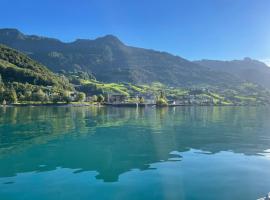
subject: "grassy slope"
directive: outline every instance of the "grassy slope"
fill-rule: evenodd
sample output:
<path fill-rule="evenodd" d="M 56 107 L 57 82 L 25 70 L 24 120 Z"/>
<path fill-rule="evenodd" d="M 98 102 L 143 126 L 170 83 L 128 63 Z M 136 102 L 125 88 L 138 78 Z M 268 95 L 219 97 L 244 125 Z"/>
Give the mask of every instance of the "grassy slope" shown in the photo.
<path fill-rule="evenodd" d="M 204 91 L 198 94 L 196 94 L 196 98 L 200 99 L 204 98 L 205 99 L 213 99 L 215 104 L 229 105 L 238 104 L 256 104 L 267 103 L 269 101 L 270 95 L 269 91 L 256 85 L 248 83 L 246 83 L 232 89 L 224 88 L 213 88 L 208 91 Z M 168 98 L 175 99 L 192 94 L 191 89 L 185 88 L 176 88 L 168 87 L 160 83 L 155 82 L 150 85 L 142 84 L 144 85 L 136 85 L 129 83 L 105 83 L 94 80 L 80 80 L 82 85 L 87 85 L 96 88 L 104 93 L 116 93 L 123 94 L 127 96 L 131 96 L 137 94 L 151 94 L 155 96 L 159 95 L 160 91 L 164 92 Z"/>

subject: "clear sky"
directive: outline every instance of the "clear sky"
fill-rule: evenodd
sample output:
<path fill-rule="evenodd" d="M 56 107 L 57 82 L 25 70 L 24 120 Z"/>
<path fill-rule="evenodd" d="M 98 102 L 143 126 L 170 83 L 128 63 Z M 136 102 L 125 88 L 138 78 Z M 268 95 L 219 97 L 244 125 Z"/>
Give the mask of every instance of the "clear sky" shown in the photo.
<path fill-rule="evenodd" d="M 58 38 L 64 41 L 72 41 L 78 38 L 86 38 L 93 39 L 99 36 L 110 34 L 114 34 L 124 42 L 129 45 L 165 51 L 193 60 L 202 58 L 217 59 L 239 59 L 247 56 L 258 59 L 270 59 L 270 0 L 0 0 L 1 11 L 0 14 L 0 28 L 17 28 L 23 32 L 29 34 L 35 34 Z"/>

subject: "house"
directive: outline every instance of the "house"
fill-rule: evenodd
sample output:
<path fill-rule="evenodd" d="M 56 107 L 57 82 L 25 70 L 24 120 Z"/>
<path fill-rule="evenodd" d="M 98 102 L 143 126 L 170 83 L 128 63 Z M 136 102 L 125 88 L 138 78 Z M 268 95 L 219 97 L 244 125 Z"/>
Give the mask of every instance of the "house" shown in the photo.
<path fill-rule="evenodd" d="M 143 93 L 145 94 L 141 94 L 138 96 L 144 98 L 144 103 L 147 104 L 155 104 L 156 100 L 156 98 L 154 94 L 152 93 Z"/>
<path fill-rule="evenodd" d="M 175 105 L 176 103 L 176 101 L 174 100 L 168 100 L 168 104 L 171 105 Z"/>

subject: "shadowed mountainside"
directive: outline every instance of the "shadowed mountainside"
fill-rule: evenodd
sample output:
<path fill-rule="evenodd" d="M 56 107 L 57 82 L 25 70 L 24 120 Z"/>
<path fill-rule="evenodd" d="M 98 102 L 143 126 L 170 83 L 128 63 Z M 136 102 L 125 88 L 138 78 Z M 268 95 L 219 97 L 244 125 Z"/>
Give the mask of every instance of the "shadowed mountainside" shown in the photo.
<path fill-rule="evenodd" d="M 193 63 L 199 64 L 203 66 L 208 67 L 212 69 L 217 71 L 229 73 L 235 76 L 244 81 L 247 81 L 252 82 L 256 84 L 259 84 L 265 87 L 270 88 L 270 67 L 269 67 L 264 63 L 257 60 L 255 60 L 248 58 L 244 58 L 246 59 L 240 60 L 225 61 L 211 60 L 204 60 L 196 61 Z"/>
<path fill-rule="evenodd" d="M 237 84 L 243 82 L 230 74 L 222 72 L 218 72 L 189 61 L 178 56 L 175 56 L 168 53 L 145 49 L 127 46 L 116 37 L 112 35 L 109 35 L 92 40 L 80 39 L 70 43 L 65 43 L 56 39 L 24 34 L 15 29 L 0 29 L 0 43 L 4 44 L 24 52 L 34 59 L 44 64 L 54 71 L 64 70 L 69 71 L 80 70 L 93 73 L 98 80 L 106 82 L 120 82 L 143 83 L 150 83 L 157 81 L 169 85 L 180 86 L 209 85 L 220 86 Z"/>

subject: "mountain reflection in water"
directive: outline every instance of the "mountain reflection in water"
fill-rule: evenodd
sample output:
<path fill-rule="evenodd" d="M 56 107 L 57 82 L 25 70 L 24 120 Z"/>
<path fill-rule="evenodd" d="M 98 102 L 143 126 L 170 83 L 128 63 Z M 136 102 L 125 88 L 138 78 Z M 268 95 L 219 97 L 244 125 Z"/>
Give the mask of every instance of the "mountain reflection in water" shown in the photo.
<path fill-rule="evenodd" d="M 85 171 L 97 171 L 96 178 L 108 182 L 113 182 L 118 180 L 119 175 L 133 169 L 145 170 L 151 169 L 150 165 L 157 162 L 181 160 L 181 155 L 173 152 L 186 152 L 192 149 L 199 150 L 203 153 L 213 154 L 223 151 L 227 151 L 249 155 L 263 155 L 266 149 L 270 149 L 270 112 L 269 108 L 259 107 L 186 107 L 157 109 L 153 108 L 132 108 L 88 107 L 42 107 L 20 108 L 15 107 L 11 108 L 0 108 L 0 177 L 11 177 L 19 173 L 37 171 L 50 171 L 59 167 L 73 169 L 78 173 Z"/>

